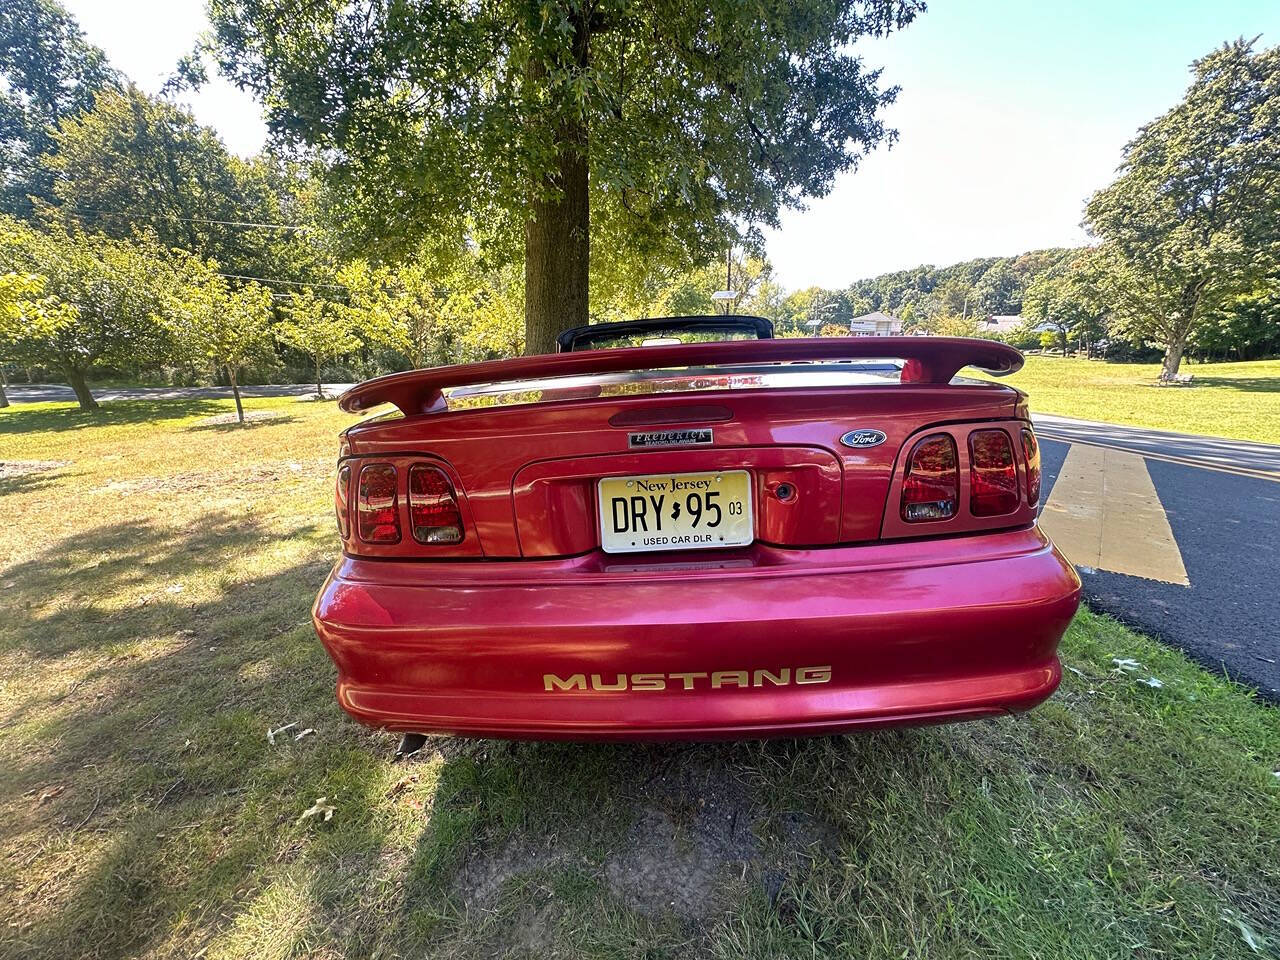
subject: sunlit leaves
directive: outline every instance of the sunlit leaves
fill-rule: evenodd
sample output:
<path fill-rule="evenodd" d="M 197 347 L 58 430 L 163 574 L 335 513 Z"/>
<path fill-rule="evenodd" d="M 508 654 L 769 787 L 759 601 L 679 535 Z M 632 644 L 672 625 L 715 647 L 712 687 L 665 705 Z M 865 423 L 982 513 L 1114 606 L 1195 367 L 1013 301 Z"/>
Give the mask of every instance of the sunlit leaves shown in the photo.
<path fill-rule="evenodd" d="M 52 228 L 40 231 L 7 218 L 0 218 L 0 267 L 3 271 L 39 277 L 39 292 L 26 298 L 19 333 L 10 350 L 13 358 L 83 374 L 95 364 L 109 364 L 121 370 L 138 369 L 155 362 L 168 351 L 168 338 L 156 318 L 161 309 L 164 251 L 145 238 L 132 242 Z"/>
<path fill-rule="evenodd" d="M 853 39 L 904 25 L 922 8 L 915 0 L 805 0 L 801 3 L 744 5 L 734 0 L 709 0 L 701 4 L 654 0 L 469 0 L 313 2 L 299 6 L 292 0 L 213 0 L 210 7 L 223 69 L 264 98 L 273 130 L 291 142 L 316 147 L 331 163 L 328 174 L 346 239 L 364 253 L 411 255 L 429 235 L 470 236 L 487 250 L 519 260 L 525 223 L 537 201 L 556 200 L 558 160 L 567 151 L 586 151 L 589 160 L 593 249 L 681 270 L 719 252 L 727 238 L 776 222 L 780 210 L 827 191 L 838 173 L 852 169 L 866 152 L 892 136 L 878 115 L 896 94 L 850 50 Z"/>
<path fill-rule="evenodd" d="M 167 293 L 162 322 L 172 335 L 178 355 L 234 373 L 248 364 L 273 358 L 270 324 L 273 315 L 271 294 L 259 284 L 250 283 L 234 288 L 216 272 L 217 263 L 202 263 L 194 258 L 182 258 L 173 286 Z"/>
<path fill-rule="evenodd" d="M 350 313 L 336 304 L 317 297 L 311 289 L 289 295 L 283 310 L 284 317 L 274 328 L 274 336 L 282 343 L 309 357 L 315 365 L 318 391 L 323 363 L 351 353 L 360 347 L 360 340 L 356 334 L 354 320 Z"/>

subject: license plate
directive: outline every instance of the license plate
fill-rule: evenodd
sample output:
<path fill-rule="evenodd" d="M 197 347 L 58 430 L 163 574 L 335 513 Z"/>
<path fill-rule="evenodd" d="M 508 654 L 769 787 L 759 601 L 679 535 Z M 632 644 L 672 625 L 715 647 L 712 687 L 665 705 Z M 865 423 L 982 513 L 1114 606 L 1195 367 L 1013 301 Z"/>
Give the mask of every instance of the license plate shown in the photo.
<path fill-rule="evenodd" d="M 750 544 L 754 537 L 750 475 L 746 470 L 604 478 L 597 483 L 602 549 L 608 553 L 719 548 Z"/>

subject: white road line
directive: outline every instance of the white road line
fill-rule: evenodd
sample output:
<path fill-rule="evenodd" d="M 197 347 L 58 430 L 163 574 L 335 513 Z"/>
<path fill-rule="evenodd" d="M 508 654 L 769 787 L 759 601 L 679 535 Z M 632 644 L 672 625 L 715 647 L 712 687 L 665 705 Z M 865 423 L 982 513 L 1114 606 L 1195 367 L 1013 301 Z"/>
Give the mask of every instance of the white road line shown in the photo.
<path fill-rule="evenodd" d="M 1215 463 L 1193 456 L 1168 455 L 1149 451 L 1134 451 L 1132 447 L 1125 447 L 1122 441 L 1109 441 L 1104 439 L 1082 440 L 1069 434 L 1056 434 L 1046 429 L 1037 429 L 1036 433 L 1039 438 L 1072 445 L 1086 445 L 1124 452 L 1130 452 L 1145 459 L 1151 459 L 1208 470 L 1276 482 L 1280 482 L 1280 472 L 1270 471 Z"/>

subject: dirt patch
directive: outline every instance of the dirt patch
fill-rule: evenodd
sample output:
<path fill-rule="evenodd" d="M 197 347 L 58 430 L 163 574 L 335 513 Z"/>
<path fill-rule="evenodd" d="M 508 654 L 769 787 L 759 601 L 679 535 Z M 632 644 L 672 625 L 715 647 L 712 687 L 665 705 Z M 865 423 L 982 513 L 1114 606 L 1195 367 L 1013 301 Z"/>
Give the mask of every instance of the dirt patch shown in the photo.
<path fill-rule="evenodd" d="M 45 460 L 41 461 L 0 461 L 0 480 L 10 479 L 53 470 L 70 465 L 71 461 L 63 460 Z"/>
<path fill-rule="evenodd" d="M 122 493 L 165 493 L 207 490 L 231 491 L 248 486 L 272 483 L 278 481 L 313 477 L 330 468 L 332 458 L 319 458 L 302 462 L 292 461 L 248 465 L 231 470 L 189 473 L 160 477 L 142 477 L 112 481 L 96 488 L 94 492 Z"/>
<path fill-rule="evenodd" d="M 453 880 L 453 890 L 467 906 L 491 909 L 496 905 L 503 887 L 510 880 L 535 871 L 566 862 L 575 853 L 568 844 L 558 842 L 551 847 L 540 848 L 530 843 L 511 839 L 499 850 L 470 857 L 458 871 Z"/>
<path fill-rule="evenodd" d="M 701 917 L 713 911 L 728 888 L 754 882 L 764 864 L 756 831 L 765 813 L 754 793 L 722 769 L 717 770 L 697 764 L 681 767 L 649 783 L 649 801 L 644 805 L 619 849 L 606 862 L 603 875 L 609 887 L 632 907 L 646 913 L 672 912 L 683 917 Z"/>
<path fill-rule="evenodd" d="M 830 844 L 832 828 L 803 810 L 769 811 L 754 786 L 738 778 L 713 748 L 694 748 L 678 754 L 651 778 L 629 784 L 635 803 L 635 819 L 601 844 L 598 830 L 560 829 L 539 841 L 527 835 L 478 847 L 458 868 L 450 881 L 453 895 L 469 909 L 493 912 L 522 880 L 544 870 L 581 870 L 629 909 L 653 916 L 670 915 L 696 924 L 718 915 L 755 891 L 762 891 L 771 901 L 777 899 L 786 881 L 806 872 Z"/>

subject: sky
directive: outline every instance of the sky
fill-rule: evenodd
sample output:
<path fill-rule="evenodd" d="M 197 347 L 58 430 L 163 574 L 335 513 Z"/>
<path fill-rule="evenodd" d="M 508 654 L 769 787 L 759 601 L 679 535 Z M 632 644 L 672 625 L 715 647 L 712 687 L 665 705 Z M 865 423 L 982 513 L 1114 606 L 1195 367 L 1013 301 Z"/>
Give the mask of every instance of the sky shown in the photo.
<path fill-rule="evenodd" d="M 817 284 L 834 288 L 887 271 L 1087 242 L 1080 223 L 1086 198 L 1111 180 L 1126 143 L 1140 126 L 1177 103 L 1187 85 L 1189 62 L 1231 38 L 1261 36 L 1263 45 L 1280 43 L 1280 3 L 1275 0 L 1078 0 L 1068 3 L 1034 0 L 931 0 L 928 11 L 905 30 L 888 38 L 860 41 L 855 49 L 869 67 L 883 68 L 882 82 L 902 87 L 897 102 L 884 115 L 900 136 L 892 148 L 879 147 L 803 211 L 784 212 L 779 229 L 766 232 L 767 252 L 780 282 L 791 290 Z M 104 49 L 114 65 L 148 91 L 156 92 L 207 25 L 202 0 L 63 0 L 92 41 Z M 267 134 L 257 103 L 218 77 L 188 101 L 198 120 L 216 128 L 231 151 L 247 156 L 260 148 Z"/>

